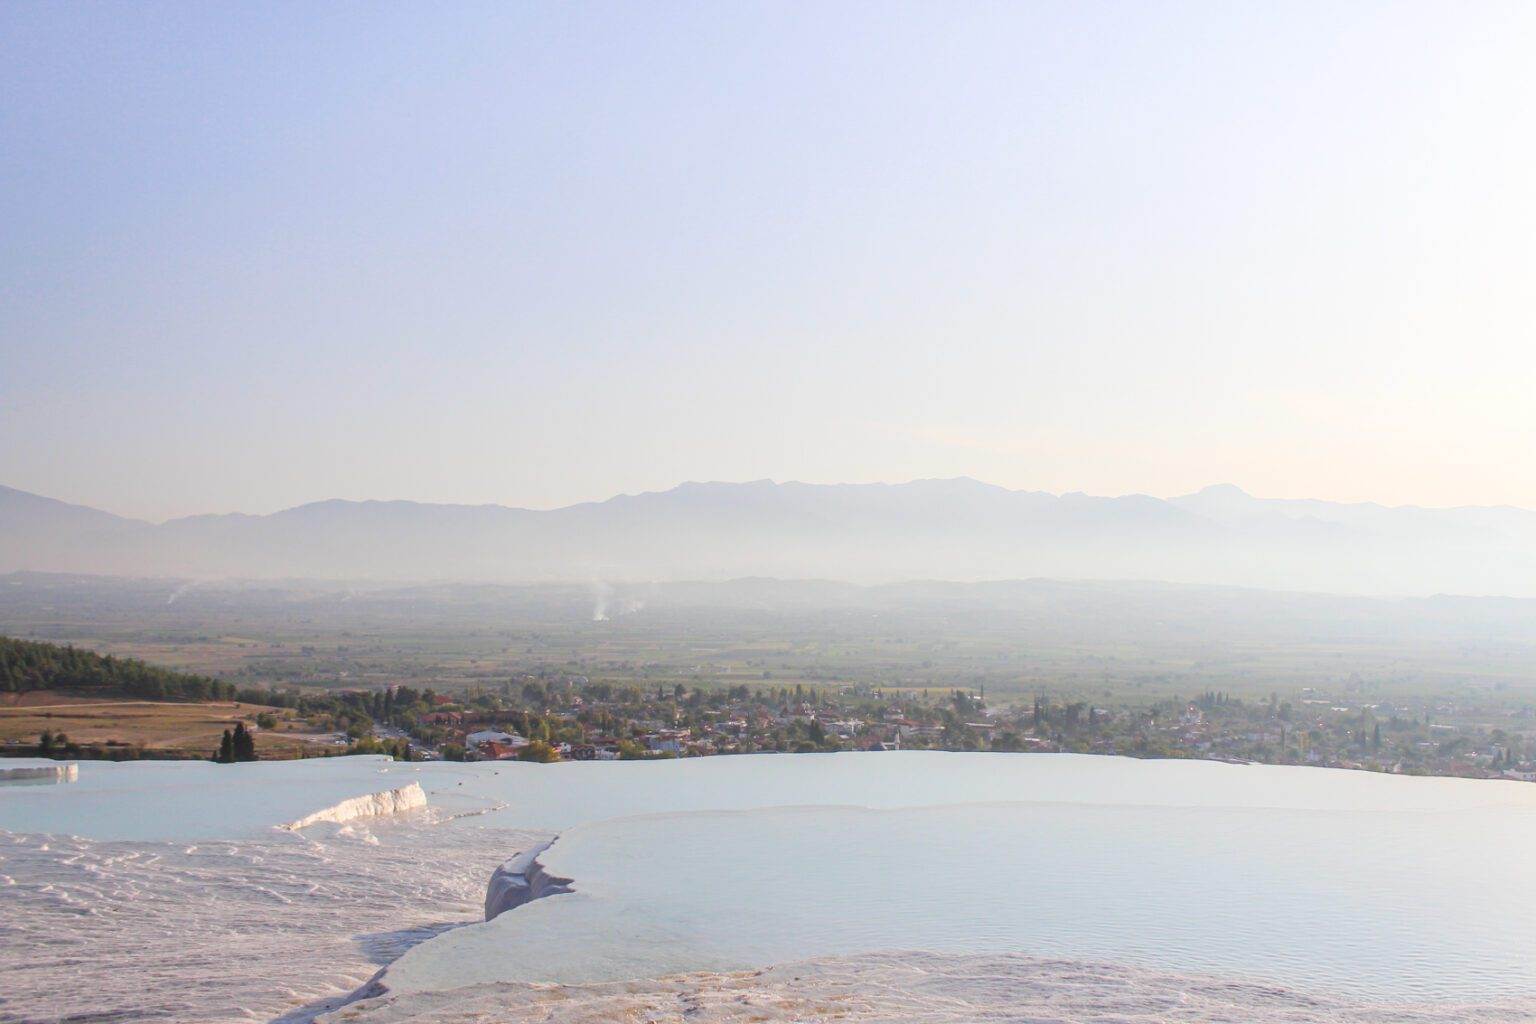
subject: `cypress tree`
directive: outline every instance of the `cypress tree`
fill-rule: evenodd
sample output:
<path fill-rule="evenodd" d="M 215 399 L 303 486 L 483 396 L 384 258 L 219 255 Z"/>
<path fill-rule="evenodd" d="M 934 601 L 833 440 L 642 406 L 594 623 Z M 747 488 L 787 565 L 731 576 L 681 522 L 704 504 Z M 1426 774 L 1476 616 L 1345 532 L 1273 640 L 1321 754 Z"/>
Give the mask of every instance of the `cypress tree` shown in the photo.
<path fill-rule="evenodd" d="M 242 721 L 236 725 L 232 738 L 232 750 L 233 760 L 243 762 L 257 760 L 253 735 L 248 731 Z"/>

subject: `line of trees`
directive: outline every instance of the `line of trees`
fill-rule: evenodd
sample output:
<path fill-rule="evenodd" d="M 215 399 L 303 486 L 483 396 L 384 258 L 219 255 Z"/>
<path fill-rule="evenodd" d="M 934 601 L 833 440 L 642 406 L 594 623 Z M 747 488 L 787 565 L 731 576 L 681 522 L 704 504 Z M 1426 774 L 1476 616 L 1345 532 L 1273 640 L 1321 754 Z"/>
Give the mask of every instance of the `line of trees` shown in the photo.
<path fill-rule="evenodd" d="M 110 741 L 103 743 L 80 744 L 72 740 L 62 731 L 55 733 L 45 729 L 34 749 L 37 756 L 60 760 L 77 760 L 81 759 L 121 761 L 148 760 L 186 760 L 185 752 L 174 749 L 156 749 Z"/>

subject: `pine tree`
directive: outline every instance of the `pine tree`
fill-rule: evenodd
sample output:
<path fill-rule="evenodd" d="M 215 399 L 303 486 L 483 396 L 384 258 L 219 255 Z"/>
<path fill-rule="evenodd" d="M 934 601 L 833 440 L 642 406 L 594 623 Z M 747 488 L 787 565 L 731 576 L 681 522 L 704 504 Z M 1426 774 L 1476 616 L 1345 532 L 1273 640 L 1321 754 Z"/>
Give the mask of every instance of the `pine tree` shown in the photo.
<path fill-rule="evenodd" d="M 227 728 L 223 733 L 218 751 L 214 759 L 216 763 L 226 764 L 233 763 L 234 759 L 233 736 Z"/>

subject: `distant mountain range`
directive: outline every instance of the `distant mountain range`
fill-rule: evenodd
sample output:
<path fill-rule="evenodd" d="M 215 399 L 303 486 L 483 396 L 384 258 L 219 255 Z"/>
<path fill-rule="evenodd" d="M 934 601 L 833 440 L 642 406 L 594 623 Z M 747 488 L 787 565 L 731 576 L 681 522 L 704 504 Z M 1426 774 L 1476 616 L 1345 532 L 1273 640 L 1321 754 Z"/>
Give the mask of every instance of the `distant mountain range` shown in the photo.
<path fill-rule="evenodd" d="M 1015 491 L 964 478 L 895 484 L 699 483 L 547 511 L 395 501 L 323 501 L 267 515 L 199 515 L 153 524 L 0 486 L 0 569 L 190 578 L 305 579 L 532 582 L 561 581 L 719 580 L 750 576 L 878 582 L 905 580 L 1136 579 L 1368 594 L 1423 595 L 1440 593 L 1536 597 L 1536 512 L 1508 507 L 1422 508 L 1256 498 L 1229 484 L 1166 500 L 1143 495 L 1112 497 Z"/>

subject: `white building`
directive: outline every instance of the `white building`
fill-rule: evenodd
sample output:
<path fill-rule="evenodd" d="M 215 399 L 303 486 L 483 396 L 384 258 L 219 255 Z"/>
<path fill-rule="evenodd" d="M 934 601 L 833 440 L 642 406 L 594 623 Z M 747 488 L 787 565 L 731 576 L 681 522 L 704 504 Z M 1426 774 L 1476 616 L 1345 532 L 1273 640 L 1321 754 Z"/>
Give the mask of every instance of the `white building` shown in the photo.
<path fill-rule="evenodd" d="M 521 735 L 493 730 L 485 730 L 466 735 L 465 744 L 467 748 L 474 748 L 484 743 L 494 742 L 517 748 L 527 745 L 529 741 Z"/>

